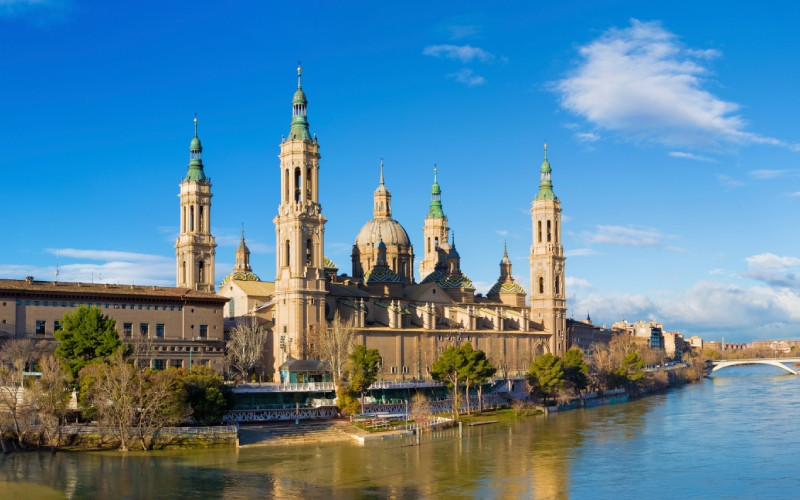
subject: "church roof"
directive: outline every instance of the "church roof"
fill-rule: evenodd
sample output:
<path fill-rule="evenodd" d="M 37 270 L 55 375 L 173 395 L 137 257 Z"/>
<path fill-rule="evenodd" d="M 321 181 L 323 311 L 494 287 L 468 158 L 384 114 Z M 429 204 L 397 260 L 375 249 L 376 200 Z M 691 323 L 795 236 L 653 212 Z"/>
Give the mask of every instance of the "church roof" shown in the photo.
<path fill-rule="evenodd" d="M 441 286 L 436 282 L 428 282 L 428 283 L 406 286 L 403 291 L 403 297 L 413 302 L 423 301 L 426 302 L 453 303 L 452 298 L 445 293 L 436 293 L 436 290 L 442 290 Z"/>
<path fill-rule="evenodd" d="M 398 221 L 388 217 L 379 217 L 370 220 L 364 225 L 358 234 L 355 243 L 358 247 L 362 247 L 371 244 L 380 239 L 390 248 L 393 246 L 411 247 L 410 239 L 406 231 Z"/>
<path fill-rule="evenodd" d="M 251 281 L 239 280 L 232 280 L 247 296 L 270 296 L 274 294 L 275 286 L 274 282 Z"/>
<path fill-rule="evenodd" d="M 375 267 L 367 272 L 364 276 L 364 283 L 381 283 L 400 282 L 399 276 L 391 269 L 387 267 Z"/>
<path fill-rule="evenodd" d="M 261 282 L 260 278 L 252 272 L 247 272 L 235 271 L 228 275 L 222 280 L 221 284 L 223 285 L 232 280 L 244 282 Z"/>
<path fill-rule="evenodd" d="M 426 283 L 435 282 L 445 289 L 460 288 L 466 290 L 475 290 L 471 280 L 464 274 L 461 274 L 453 276 L 448 276 L 443 272 L 439 270 L 435 270 L 427 276 L 421 283 Z"/>
<path fill-rule="evenodd" d="M 507 293 L 526 293 L 522 286 L 515 282 L 496 282 L 486 295 L 492 294 Z"/>

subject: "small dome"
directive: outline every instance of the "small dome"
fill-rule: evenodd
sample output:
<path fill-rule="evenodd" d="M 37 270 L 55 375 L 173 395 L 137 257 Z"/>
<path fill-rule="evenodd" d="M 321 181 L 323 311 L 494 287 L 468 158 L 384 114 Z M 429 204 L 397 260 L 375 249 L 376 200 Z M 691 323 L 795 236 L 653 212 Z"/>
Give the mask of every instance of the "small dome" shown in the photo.
<path fill-rule="evenodd" d="M 366 223 L 359 232 L 355 243 L 359 248 L 373 243 L 380 238 L 387 247 L 395 245 L 410 247 L 411 243 L 408 235 L 404 228 L 395 220 L 387 217 L 381 217 L 370 220 Z"/>
<path fill-rule="evenodd" d="M 448 258 L 460 258 L 460 256 L 455 247 L 455 245 L 452 245 L 448 254 Z"/>
<path fill-rule="evenodd" d="M 374 195 L 389 195 L 390 193 L 388 189 L 389 188 L 386 188 L 385 184 L 381 183 L 375 191 Z"/>
<path fill-rule="evenodd" d="M 202 147 L 201 142 L 198 137 L 194 137 L 191 142 L 190 145 L 190 152 L 202 152 Z"/>
<path fill-rule="evenodd" d="M 294 104 L 307 104 L 307 100 L 303 90 L 300 88 L 298 88 L 294 95 L 292 102 Z"/>

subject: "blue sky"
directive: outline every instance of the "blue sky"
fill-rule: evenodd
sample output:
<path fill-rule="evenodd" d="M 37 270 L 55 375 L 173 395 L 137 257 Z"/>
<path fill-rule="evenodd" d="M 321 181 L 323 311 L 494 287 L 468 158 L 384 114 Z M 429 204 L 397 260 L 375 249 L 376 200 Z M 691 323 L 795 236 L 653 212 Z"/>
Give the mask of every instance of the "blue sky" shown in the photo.
<path fill-rule="evenodd" d="M 288 133 L 297 61 L 302 60 L 310 126 L 321 142 L 321 199 L 326 217 L 326 255 L 349 274 L 351 246 L 360 228 L 369 218 L 382 156 L 395 216 L 418 246 L 428 205 L 433 165 L 438 166 L 444 208 L 455 234 L 463 269 L 484 293 L 497 278 L 505 239 L 518 281 L 528 288 L 528 254 L 531 241 L 530 203 L 537 190 L 543 143 L 547 140 L 555 191 L 563 203 L 569 315 L 580 318 L 590 313 L 595 323 L 654 318 L 671 330 L 734 341 L 797 336 L 800 323 L 800 253 L 795 221 L 800 199 L 800 103 L 796 98 L 799 7 L 787 1 L 768 8 L 749 2 L 300 2 L 83 2 L 75 0 L 0 0 L 0 161 L 4 243 L 0 248 L 0 278 L 54 279 L 57 248 L 61 280 L 174 285 L 174 245 L 178 223 L 178 183 L 186 170 L 194 113 L 198 113 L 206 170 L 213 184 L 212 228 L 217 240 L 217 282 L 232 269 L 240 225 L 244 223 L 254 269 L 264 280 L 274 279 L 274 217 L 278 202 L 278 155 L 281 135 Z"/>

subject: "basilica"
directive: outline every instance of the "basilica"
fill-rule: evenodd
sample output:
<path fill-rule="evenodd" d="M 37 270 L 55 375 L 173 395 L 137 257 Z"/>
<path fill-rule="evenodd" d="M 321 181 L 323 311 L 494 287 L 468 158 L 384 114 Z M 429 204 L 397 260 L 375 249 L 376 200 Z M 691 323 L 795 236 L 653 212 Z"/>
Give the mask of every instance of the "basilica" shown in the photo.
<path fill-rule="evenodd" d="M 230 300 L 224 310 L 227 327 L 244 317 L 255 316 L 272 333 L 263 368 L 267 375 L 279 373 L 282 365 L 291 359 L 310 360 L 319 359 L 317 345 L 335 317 L 354 325 L 357 342 L 380 351 L 382 379 L 423 379 L 429 377 L 432 363 L 446 347 L 469 341 L 474 348 L 483 350 L 498 369 L 498 375 L 508 377 L 525 373 L 536 355 L 547 352 L 562 353 L 568 346 L 566 330 L 565 260 L 561 238 L 561 205 L 553 190 L 546 146 L 541 166 L 539 191 L 532 193 L 532 243 L 530 249 L 530 297 L 513 278 L 511 262 L 505 250 L 500 260 L 498 280 L 485 296 L 477 293 L 466 272 L 469 262 L 462 262 L 445 210 L 445 195 L 434 168 L 429 207 L 424 219 L 421 249 L 417 248 L 419 282 L 414 275 L 415 250 L 407 231 L 392 215 L 392 194 L 384 179 L 382 163 L 377 187 L 373 193 L 372 216 L 355 236 L 351 256 L 351 269 L 344 273 L 325 256 L 325 223 L 319 196 L 319 141 L 310 131 L 307 115 L 308 104 L 299 69 L 297 87 L 292 100 L 292 117 L 289 132 L 280 143 L 279 168 L 280 202 L 273 220 L 276 239 L 275 282 L 262 282 L 250 267 L 244 232 L 236 252 L 236 266 L 220 285 L 217 294 Z M 180 234 L 176 243 L 177 286 L 213 293 L 215 243 L 210 231 L 211 183 L 204 170 L 195 121 L 195 135 L 191 142 L 189 169 L 180 186 Z M 326 199 L 327 204 L 346 200 Z"/>

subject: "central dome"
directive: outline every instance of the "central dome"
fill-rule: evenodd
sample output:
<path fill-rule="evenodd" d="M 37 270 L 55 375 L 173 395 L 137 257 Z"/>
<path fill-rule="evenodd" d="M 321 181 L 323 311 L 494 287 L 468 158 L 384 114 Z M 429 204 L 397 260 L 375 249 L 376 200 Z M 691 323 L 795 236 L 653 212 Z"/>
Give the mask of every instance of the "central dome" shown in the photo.
<path fill-rule="evenodd" d="M 365 224 L 360 231 L 356 239 L 355 245 L 359 247 L 371 245 L 376 243 L 380 238 L 389 247 L 396 246 L 407 247 L 411 246 L 409 237 L 405 229 L 394 219 L 387 217 L 373 218 Z"/>

